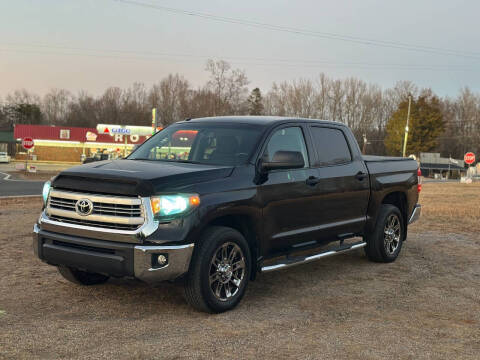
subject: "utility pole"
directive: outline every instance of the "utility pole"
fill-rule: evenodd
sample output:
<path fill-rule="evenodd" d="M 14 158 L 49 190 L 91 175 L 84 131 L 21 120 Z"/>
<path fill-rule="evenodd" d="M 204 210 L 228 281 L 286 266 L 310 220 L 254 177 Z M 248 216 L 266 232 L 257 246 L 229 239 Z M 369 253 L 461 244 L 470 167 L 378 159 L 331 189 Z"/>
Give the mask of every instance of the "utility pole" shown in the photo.
<path fill-rule="evenodd" d="M 367 139 L 366 134 L 363 134 L 363 145 L 362 152 L 365 156 L 366 152 L 366 148 L 368 143 Z"/>
<path fill-rule="evenodd" d="M 412 98 L 410 94 L 409 97 L 409 102 L 408 106 L 407 119 L 406 123 L 404 140 L 403 149 L 403 157 L 406 157 L 406 150 L 408 137 L 409 127 L 409 123 L 411 104 L 411 100 Z"/>
<path fill-rule="evenodd" d="M 154 135 L 156 133 L 157 129 L 157 115 L 156 108 L 153 108 L 152 111 L 152 135 Z"/>

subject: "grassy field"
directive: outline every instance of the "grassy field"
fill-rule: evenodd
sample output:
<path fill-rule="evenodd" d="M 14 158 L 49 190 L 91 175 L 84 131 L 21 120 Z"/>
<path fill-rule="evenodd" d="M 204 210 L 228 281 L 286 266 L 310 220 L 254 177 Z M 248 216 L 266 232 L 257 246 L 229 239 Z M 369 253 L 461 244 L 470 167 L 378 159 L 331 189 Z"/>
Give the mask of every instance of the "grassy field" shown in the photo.
<path fill-rule="evenodd" d="M 480 359 L 480 237 L 478 229 L 480 194 L 480 185 L 442 184 L 425 184 L 421 196 L 424 207 L 420 222 L 411 226 L 408 238 L 397 261 L 391 264 L 370 263 L 360 250 L 288 270 L 259 275 L 257 281 L 251 283 L 245 297 L 239 307 L 228 313 L 211 315 L 195 312 L 183 301 L 181 285 L 166 283 L 153 287 L 131 280 L 112 280 L 101 286 L 81 287 L 68 283 L 51 267 L 34 258 L 31 247 L 31 228 L 38 215 L 40 201 L 0 204 L 0 358 L 43 359 L 211 359 L 215 358 L 256 359 Z"/>
<path fill-rule="evenodd" d="M 423 191 L 421 192 L 420 201 L 423 205 L 422 212 L 422 221 L 415 225 L 415 230 L 430 230 L 450 232 L 476 232 L 480 235 L 480 182 L 470 184 L 450 183 L 427 183 L 423 184 Z"/>

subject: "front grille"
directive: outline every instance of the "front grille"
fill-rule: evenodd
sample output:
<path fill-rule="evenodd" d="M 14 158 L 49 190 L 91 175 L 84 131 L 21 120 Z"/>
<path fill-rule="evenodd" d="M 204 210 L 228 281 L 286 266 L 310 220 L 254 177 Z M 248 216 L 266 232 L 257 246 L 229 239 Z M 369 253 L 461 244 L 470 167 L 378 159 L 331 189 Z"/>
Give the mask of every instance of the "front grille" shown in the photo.
<path fill-rule="evenodd" d="M 66 210 L 75 211 L 75 206 L 76 200 L 66 199 L 61 198 L 57 197 L 50 197 L 50 201 L 49 206 L 52 208 L 54 208 Z"/>
<path fill-rule="evenodd" d="M 140 198 L 134 197 L 123 197 L 97 194 L 63 191 L 52 189 L 46 209 L 47 215 L 53 220 L 60 222 L 86 226 L 122 230 L 136 230 L 144 224 L 145 220 L 143 206 Z M 86 199 L 90 201 L 92 205 L 92 209 L 89 215 L 84 216 L 76 211 L 76 205 L 77 201 Z"/>
<path fill-rule="evenodd" d="M 101 202 L 93 202 L 93 209 L 92 214 L 106 215 L 110 216 L 129 217 L 142 217 L 142 212 L 141 205 L 130 205 Z M 77 200 L 70 199 L 66 199 L 52 196 L 49 204 L 50 208 L 54 208 L 64 210 L 75 211 L 75 205 Z"/>
<path fill-rule="evenodd" d="M 69 218 L 60 216 L 56 216 L 50 215 L 50 219 L 60 222 L 82 225 L 92 227 L 106 228 L 110 229 L 127 230 L 135 230 L 139 228 L 139 225 L 130 225 L 111 223 L 101 222 L 97 221 L 93 221 L 74 219 Z"/>

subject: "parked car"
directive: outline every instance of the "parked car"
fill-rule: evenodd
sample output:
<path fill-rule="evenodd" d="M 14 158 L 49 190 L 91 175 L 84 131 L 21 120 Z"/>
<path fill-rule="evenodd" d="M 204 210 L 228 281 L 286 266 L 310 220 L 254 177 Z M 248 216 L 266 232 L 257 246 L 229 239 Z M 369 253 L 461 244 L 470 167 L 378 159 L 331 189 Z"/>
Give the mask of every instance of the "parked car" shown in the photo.
<path fill-rule="evenodd" d="M 62 172 L 44 187 L 44 209 L 34 229 L 34 252 L 44 262 L 56 266 L 65 279 L 80 285 L 100 284 L 112 277 L 136 278 L 151 283 L 168 280 L 183 280 L 186 300 L 197 309 L 208 312 L 222 312 L 233 308 L 240 302 L 250 281 L 256 278 L 257 273 L 279 270 L 363 247 L 367 256 L 371 261 L 388 263 L 396 260 L 407 237 L 408 225 L 420 218 L 421 206 L 417 203 L 420 189 L 418 163 L 409 158 L 362 156 L 352 132 L 342 123 L 315 120 L 274 117 L 213 117 L 178 122 L 157 133 L 126 159 L 100 162 L 79 166 Z M 173 146 L 172 140 L 178 132 L 189 131 L 192 140 L 189 146 Z"/>
<path fill-rule="evenodd" d="M 0 152 L 0 163 L 9 163 L 11 159 L 10 156 L 8 156 L 7 152 Z"/>
<path fill-rule="evenodd" d="M 82 159 L 82 163 L 85 164 L 98 161 L 110 160 L 114 158 L 113 154 L 109 153 L 107 153 L 97 152 L 90 157 L 86 157 Z"/>

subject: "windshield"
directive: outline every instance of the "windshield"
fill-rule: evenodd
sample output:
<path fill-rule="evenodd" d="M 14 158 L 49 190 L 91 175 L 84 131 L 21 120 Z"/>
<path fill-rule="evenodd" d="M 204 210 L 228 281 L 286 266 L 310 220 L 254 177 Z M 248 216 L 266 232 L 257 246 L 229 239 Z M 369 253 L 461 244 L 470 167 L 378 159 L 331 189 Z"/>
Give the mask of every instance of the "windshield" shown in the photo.
<path fill-rule="evenodd" d="M 259 138 L 262 128 L 256 126 L 244 124 L 180 124 L 170 126 L 158 133 L 143 144 L 127 158 L 131 160 L 149 160 L 183 162 L 234 166 L 244 164 L 248 161 Z"/>

